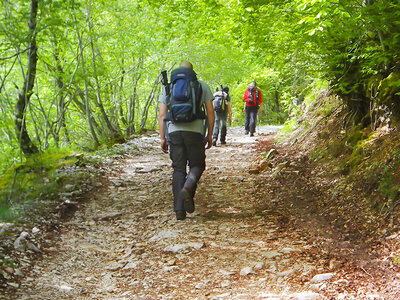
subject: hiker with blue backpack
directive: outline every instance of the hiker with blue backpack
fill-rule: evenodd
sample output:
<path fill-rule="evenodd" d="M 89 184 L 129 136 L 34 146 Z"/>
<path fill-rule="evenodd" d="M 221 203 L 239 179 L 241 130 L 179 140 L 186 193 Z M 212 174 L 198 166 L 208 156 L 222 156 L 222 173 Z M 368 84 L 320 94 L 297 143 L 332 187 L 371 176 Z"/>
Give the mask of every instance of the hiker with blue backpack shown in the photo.
<path fill-rule="evenodd" d="M 172 161 L 173 173 L 172 187 L 174 202 L 174 209 L 177 220 L 184 220 L 187 213 L 191 213 L 195 211 L 194 198 L 198 182 L 205 168 L 205 150 L 212 147 L 212 135 L 214 123 L 213 95 L 209 87 L 205 82 L 198 80 L 191 63 L 187 61 L 180 63 L 180 67 L 171 72 L 171 79 L 169 84 L 165 72 L 163 82 L 165 88 L 159 100 L 160 104 L 159 124 L 161 143 L 161 148 L 164 153 L 169 153 Z M 204 134 L 207 126 L 207 135 Z M 189 171 L 187 174 L 187 166 L 189 166 Z"/>
<path fill-rule="evenodd" d="M 249 85 L 245 92 L 243 97 L 243 101 L 245 101 L 245 132 L 246 136 L 250 131 L 250 136 L 254 136 L 256 125 L 257 114 L 261 114 L 262 108 L 262 95 L 261 91 L 257 87 L 255 81 L 251 81 Z"/>
<path fill-rule="evenodd" d="M 228 114 L 229 115 L 228 122 L 231 123 L 231 108 L 229 92 L 229 87 L 221 87 L 221 91 L 218 91 L 218 87 L 214 95 L 213 105 L 215 113 L 215 121 L 213 135 L 213 146 L 216 146 L 220 129 L 220 124 L 221 122 L 221 127 L 220 144 L 226 144 L 226 138 L 227 128 L 226 126 Z"/>

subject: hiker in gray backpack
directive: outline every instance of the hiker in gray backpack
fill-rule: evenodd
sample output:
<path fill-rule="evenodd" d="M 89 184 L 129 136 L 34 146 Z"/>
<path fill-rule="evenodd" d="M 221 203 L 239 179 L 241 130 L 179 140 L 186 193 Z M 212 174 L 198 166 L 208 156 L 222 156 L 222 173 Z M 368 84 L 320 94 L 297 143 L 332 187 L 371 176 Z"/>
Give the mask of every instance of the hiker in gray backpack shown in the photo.
<path fill-rule="evenodd" d="M 217 87 L 216 92 L 214 95 L 213 105 L 215 113 L 215 121 L 213 135 L 213 146 L 217 146 L 216 145 L 218 138 L 220 127 L 221 122 L 221 127 L 220 144 L 226 144 L 226 137 L 227 129 L 226 125 L 228 116 L 228 122 L 231 123 L 231 107 L 229 93 L 229 87 L 225 87 L 219 92 Z"/>
<path fill-rule="evenodd" d="M 198 182 L 205 168 L 205 149 L 211 148 L 212 144 L 212 134 L 214 123 L 213 95 L 209 87 L 205 82 L 198 80 L 191 63 L 187 61 L 183 61 L 179 68 L 171 71 L 171 83 L 165 83 L 165 88 L 159 100 L 160 104 L 159 124 L 161 143 L 161 148 L 164 153 L 169 153 L 172 161 L 173 173 L 172 187 L 174 202 L 174 209 L 177 220 L 184 220 L 186 217 L 186 213 L 193 213 L 195 208 L 193 197 L 194 198 Z M 208 131 L 205 137 L 205 125 L 207 125 Z M 168 132 L 168 141 L 167 143 L 166 132 Z M 187 174 L 187 164 L 190 168 Z"/>

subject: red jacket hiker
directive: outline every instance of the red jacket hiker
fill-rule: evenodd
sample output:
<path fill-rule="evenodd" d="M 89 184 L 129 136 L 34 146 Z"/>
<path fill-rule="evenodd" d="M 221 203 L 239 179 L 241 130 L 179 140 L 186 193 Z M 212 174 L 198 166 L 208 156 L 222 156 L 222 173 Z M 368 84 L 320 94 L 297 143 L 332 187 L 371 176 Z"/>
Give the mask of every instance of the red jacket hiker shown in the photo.
<path fill-rule="evenodd" d="M 254 87 L 250 93 L 250 88 L 247 88 L 244 94 L 243 99 L 246 103 L 246 106 L 249 107 L 261 106 L 262 102 L 262 94 L 260 90 L 256 87 Z"/>
<path fill-rule="evenodd" d="M 261 114 L 262 106 L 262 94 L 260 90 L 256 86 L 256 82 L 252 81 L 249 85 L 244 94 L 243 99 L 246 103 L 244 111 L 245 113 L 245 134 L 250 133 L 250 136 L 254 136 L 256 125 L 257 113 Z"/>

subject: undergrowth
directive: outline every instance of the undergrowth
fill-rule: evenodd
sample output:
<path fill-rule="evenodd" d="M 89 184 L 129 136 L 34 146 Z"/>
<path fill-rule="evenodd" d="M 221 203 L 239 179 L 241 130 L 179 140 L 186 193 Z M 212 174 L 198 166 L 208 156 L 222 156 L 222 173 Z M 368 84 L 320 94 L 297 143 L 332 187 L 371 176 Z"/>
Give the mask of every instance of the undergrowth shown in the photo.
<path fill-rule="evenodd" d="M 69 166 L 77 162 L 76 156 L 70 155 L 71 151 L 50 151 L 32 156 L 22 163 L 18 163 L 6 170 L 0 178 L 0 220 L 9 222 L 18 220 L 23 214 L 27 212 L 26 207 L 39 207 L 45 198 L 52 197 L 59 189 L 63 179 L 56 176 L 56 170 L 65 166 Z"/>

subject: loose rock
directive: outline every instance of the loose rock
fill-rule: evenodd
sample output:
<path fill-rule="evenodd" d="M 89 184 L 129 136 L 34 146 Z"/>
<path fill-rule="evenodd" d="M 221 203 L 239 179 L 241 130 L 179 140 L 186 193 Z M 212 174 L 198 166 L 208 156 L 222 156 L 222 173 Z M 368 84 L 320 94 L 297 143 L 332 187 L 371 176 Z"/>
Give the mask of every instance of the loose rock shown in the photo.
<path fill-rule="evenodd" d="M 252 267 L 245 267 L 241 269 L 240 274 L 242 276 L 246 276 L 250 274 L 255 274 L 255 273 Z"/>
<path fill-rule="evenodd" d="M 313 283 L 318 283 L 323 281 L 330 280 L 334 275 L 334 273 L 323 273 L 325 274 L 320 274 L 316 275 L 312 278 L 310 282 Z"/>

